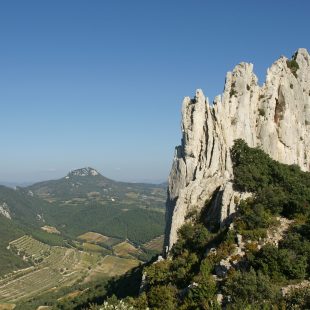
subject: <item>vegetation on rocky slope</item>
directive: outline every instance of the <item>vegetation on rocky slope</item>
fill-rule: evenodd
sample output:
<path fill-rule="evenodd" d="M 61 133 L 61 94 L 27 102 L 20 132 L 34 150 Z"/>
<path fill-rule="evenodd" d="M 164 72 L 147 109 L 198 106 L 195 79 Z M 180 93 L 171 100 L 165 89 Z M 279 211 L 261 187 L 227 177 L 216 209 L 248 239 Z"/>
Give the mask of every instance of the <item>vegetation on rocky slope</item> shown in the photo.
<path fill-rule="evenodd" d="M 296 165 L 288 166 L 274 161 L 260 149 L 248 147 L 244 141 L 237 139 L 231 151 L 234 168 L 234 185 L 236 190 L 252 192 L 251 198 L 238 202 L 237 212 L 230 226 L 211 233 L 206 227 L 207 219 L 202 217 L 205 212 L 192 215 L 179 231 L 178 240 L 172 249 L 169 258 L 152 264 L 145 268 L 146 282 L 143 293 L 135 298 L 127 297 L 124 302 L 137 309 L 197 309 L 308 309 L 310 305 L 310 289 L 307 283 L 310 273 L 310 174 L 302 171 Z M 271 231 L 280 230 L 279 219 L 290 224 L 284 234 L 280 234 L 276 243 L 269 236 Z M 223 262 L 229 263 L 223 272 Z M 117 303 L 114 299 L 110 299 L 110 304 Z"/>

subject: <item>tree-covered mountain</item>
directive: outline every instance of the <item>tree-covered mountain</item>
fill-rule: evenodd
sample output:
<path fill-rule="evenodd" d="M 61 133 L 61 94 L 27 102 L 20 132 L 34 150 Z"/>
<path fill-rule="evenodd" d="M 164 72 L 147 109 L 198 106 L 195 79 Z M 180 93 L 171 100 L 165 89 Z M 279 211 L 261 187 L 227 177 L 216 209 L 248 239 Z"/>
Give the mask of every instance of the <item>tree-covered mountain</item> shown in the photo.
<path fill-rule="evenodd" d="M 152 205 L 152 207 L 164 208 L 164 205 L 166 197 L 166 186 L 162 185 L 139 183 L 133 183 L 119 182 L 106 178 L 93 168 L 88 167 L 71 171 L 64 177 L 60 179 L 40 182 L 25 188 L 43 199 L 52 202 L 65 202 L 72 201 L 76 203 L 84 199 L 105 202 L 130 202 L 135 203 L 140 202 L 146 205 Z"/>
<path fill-rule="evenodd" d="M 25 188 L 18 187 L 13 189 L 0 185 L 0 214 L 25 226 L 40 228 L 45 225 L 56 226 L 66 237 L 73 238 L 87 231 L 97 231 L 115 237 L 128 238 L 137 243 L 145 242 L 163 233 L 164 219 L 164 206 L 166 194 L 166 188 L 162 185 L 117 182 L 106 178 L 91 168 L 84 168 L 70 172 L 66 177 L 56 180 L 41 182 Z"/>
<path fill-rule="evenodd" d="M 49 204 L 49 207 L 45 208 L 43 215 L 49 224 L 56 227 L 61 233 L 70 238 L 73 239 L 88 231 L 94 231 L 112 237 L 124 239 L 128 239 L 135 243 L 140 244 L 148 241 L 159 235 L 163 234 L 164 220 L 164 211 L 166 196 L 166 186 L 150 184 L 117 182 L 109 179 L 103 176 L 93 168 L 88 167 L 75 170 L 70 172 L 64 177 L 58 180 L 54 180 L 37 183 L 22 190 L 35 197 L 39 198 Z"/>

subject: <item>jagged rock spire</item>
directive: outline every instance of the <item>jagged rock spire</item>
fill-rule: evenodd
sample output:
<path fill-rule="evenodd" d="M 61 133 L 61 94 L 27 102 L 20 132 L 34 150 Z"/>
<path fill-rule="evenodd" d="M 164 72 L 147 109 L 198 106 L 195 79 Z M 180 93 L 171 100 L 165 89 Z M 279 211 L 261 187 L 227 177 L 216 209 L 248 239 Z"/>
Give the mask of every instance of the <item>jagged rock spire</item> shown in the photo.
<path fill-rule="evenodd" d="M 261 88 L 258 84 L 258 80 L 253 71 L 253 65 L 248 63 L 241 63 L 236 66 L 233 71 L 227 73 L 225 85 L 223 94 L 216 97 L 212 107 L 201 90 L 197 90 L 194 99 L 187 97 L 183 100 L 182 115 L 182 144 L 177 147 L 169 179 L 169 183 L 166 218 L 166 226 L 165 245 L 170 249 L 177 239 L 177 231 L 185 221 L 186 215 L 191 208 L 201 209 L 211 197 L 215 196 L 213 207 L 209 215 L 220 223 L 224 223 L 234 211 L 234 202 L 236 195 L 240 198 L 244 194 L 235 192 L 232 187 L 233 171 L 230 156 L 230 150 L 234 140 L 240 138 L 245 140 L 250 147 L 259 146 L 274 159 L 287 164 L 298 164 L 304 172 L 310 170 L 310 57 L 307 49 L 299 49 L 290 60 L 283 56 L 279 59 L 268 69 L 266 81 Z"/>

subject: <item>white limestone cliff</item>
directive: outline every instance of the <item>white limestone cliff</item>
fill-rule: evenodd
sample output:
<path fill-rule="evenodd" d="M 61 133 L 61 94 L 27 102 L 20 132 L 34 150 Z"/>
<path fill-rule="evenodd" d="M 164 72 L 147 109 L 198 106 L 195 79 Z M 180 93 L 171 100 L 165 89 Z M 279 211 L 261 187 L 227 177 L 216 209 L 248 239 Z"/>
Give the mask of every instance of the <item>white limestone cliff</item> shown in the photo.
<path fill-rule="evenodd" d="M 0 217 L 1 215 L 9 219 L 11 219 L 10 209 L 9 208 L 6 202 L 1 203 L 0 201 Z"/>
<path fill-rule="evenodd" d="M 306 49 L 299 49 L 294 56 L 299 68 L 295 73 L 291 68 L 287 58 L 281 56 L 268 70 L 265 84 L 260 88 L 257 78 L 253 72 L 253 64 L 241 63 L 235 67 L 233 71 L 227 73 L 224 91 L 222 95 L 216 97 L 211 106 L 201 90 L 197 90 L 193 100 L 188 97 L 184 99 L 182 110 L 182 144 L 177 147 L 169 179 L 168 198 L 167 203 L 165 244 L 169 249 L 177 241 L 177 231 L 184 222 L 188 212 L 194 208 L 200 210 L 212 197 L 212 209 L 208 216 L 217 223 L 225 223 L 235 211 L 235 201 L 246 196 L 248 194 L 235 192 L 232 185 L 233 173 L 230 150 L 235 139 L 242 138 L 250 147 L 259 146 L 275 160 L 288 164 L 297 164 L 305 171 L 310 171 L 310 56 Z"/>

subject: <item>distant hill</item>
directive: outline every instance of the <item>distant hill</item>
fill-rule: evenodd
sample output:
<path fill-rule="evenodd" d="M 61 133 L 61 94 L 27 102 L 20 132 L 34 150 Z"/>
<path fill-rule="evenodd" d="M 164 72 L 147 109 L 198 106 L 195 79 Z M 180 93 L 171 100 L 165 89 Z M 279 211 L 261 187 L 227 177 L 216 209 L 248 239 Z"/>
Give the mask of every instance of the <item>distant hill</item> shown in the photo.
<path fill-rule="evenodd" d="M 124 239 L 129 239 L 133 242 L 140 244 L 144 243 L 162 234 L 164 227 L 164 215 L 166 195 L 166 187 L 162 184 L 156 185 L 152 184 L 119 182 L 106 178 L 93 168 L 88 167 L 75 170 L 70 172 L 64 177 L 60 179 L 42 182 L 37 183 L 28 187 L 17 190 L 22 190 L 33 198 L 38 198 L 49 204 L 48 208 L 44 208 L 43 216 L 49 224 L 55 226 L 63 234 L 70 238 L 74 238 L 88 231 L 94 231 L 112 237 Z"/>
<path fill-rule="evenodd" d="M 79 169 L 69 172 L 66 176 L 61 179 L 41 182 L 32 185 L 25 188 L 39 197 L 50 202 L 67 202 L 69 201 L 77 203 L 82 200 L 94 200 L 104 202 L 116 202 L 132 201 L 136 203 L 138 201 L 148 204 L 156 205 L 158 207 L 164 207 L 166 196 L 166 186 L 162 184 L 156 185 L 152 184 L 120 182 L 114 181 L 103 176 L 95 169 L 89 167 Z"/>
<path fill-rule="evenodd" d="M 28 181 L 27 183 L 27 181 L 23 182 L 11 182 L 2 180 L 1 182 L 0 180 L 0 185 L 1 185 L 12 188 L 20 187 L 24 187 L 29 186 L 35 182 Z"/>

